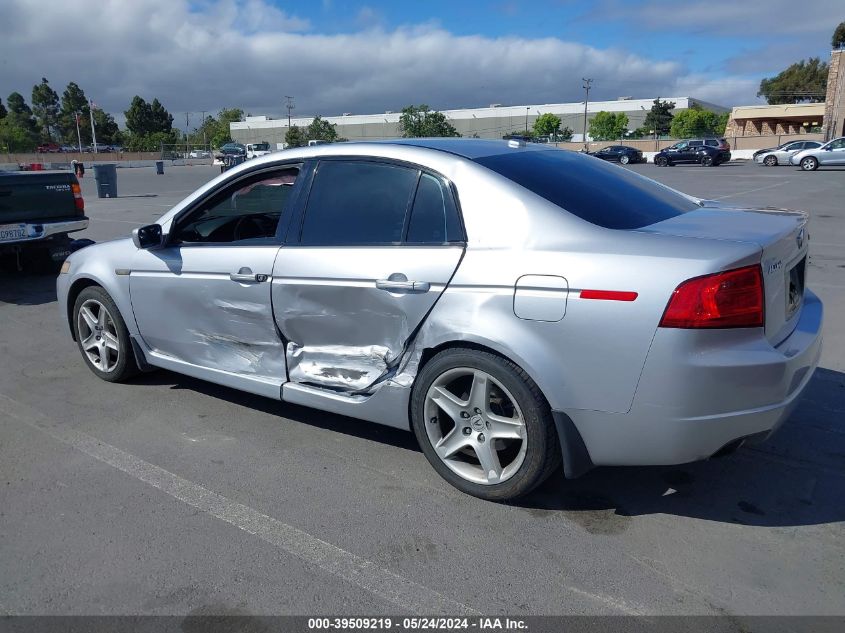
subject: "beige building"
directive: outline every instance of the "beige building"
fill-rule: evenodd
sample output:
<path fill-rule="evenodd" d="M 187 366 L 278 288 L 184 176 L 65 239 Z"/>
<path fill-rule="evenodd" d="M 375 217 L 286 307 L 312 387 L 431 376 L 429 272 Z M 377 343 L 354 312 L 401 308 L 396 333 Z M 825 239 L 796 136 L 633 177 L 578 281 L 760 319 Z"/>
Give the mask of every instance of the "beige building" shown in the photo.
<path fill-rule="evenodd" d="M 845 68 L 843 68 L 845 50 L 840 49 L 832 51 L 829 71 L 825 104 L 823 133 L 825 141 L 845 135 Z"/>

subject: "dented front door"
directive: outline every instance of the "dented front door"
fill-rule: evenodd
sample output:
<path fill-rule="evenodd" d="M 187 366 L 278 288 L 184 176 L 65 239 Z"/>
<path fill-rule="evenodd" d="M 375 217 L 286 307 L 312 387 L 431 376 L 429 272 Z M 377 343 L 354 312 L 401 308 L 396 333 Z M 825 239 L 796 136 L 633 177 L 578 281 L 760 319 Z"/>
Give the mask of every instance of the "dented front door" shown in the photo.
<path fill-rule="evenodd" d="M 403 245 L 399 246 L 342 248 L 322 247 L 286 247 L 281 250 L 275 264 L 273 276 L 273 304 L 279 328 L 286 340 L 289 377 L 290 381 L 350 392 L 365 392 L 389 372 L 401 356 L 410 337 L 426 316 L 448 283 L 461 258 L 463 247 L 458 245 L 434 247 Z"/>
<path fill-rule="evenodd" d="M 210 244 L 174 246 L 156 250 L 138 250 L 133 263 L 130 280 L 130 291 L 133 310 L 142 339 L 156 353 L 204 368 L 232 373 L 279 385 L 286 380 L 284 349 L 275 327 L 271 304 L 271 277 L 274 261 L 279 250 L 279 245 L 240 245 Z"/>

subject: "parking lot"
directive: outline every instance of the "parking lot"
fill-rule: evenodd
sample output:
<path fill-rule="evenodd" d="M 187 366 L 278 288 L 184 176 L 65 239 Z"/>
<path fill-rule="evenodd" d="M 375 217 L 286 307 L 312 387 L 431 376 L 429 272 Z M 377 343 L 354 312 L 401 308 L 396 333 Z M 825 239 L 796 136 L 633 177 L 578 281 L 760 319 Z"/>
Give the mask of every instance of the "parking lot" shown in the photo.
<path fill-rule="evenodd" d="M 408 613 L 810 615 L 845 614 L 845 247 L 845 168 L 805 173 L 791 167 L 767 168 L 736 161 L 716 168 L 636 165 L 630 168 L 693 195 L 744 205 L 796 208 L 811 212 L 809 286 L 826 302 L 825 345 L 820 366 L 796 412 L 772 440 L 718 460 L 675 467 L 597 469 L 572 482 L 557 475 L 518 504 L 494 504 L 463 495 L 443 481 L 428 464 L 411 434 L 238 392 L 165 371 L 146 374 L 125 385 L 102 382 L 86 368 L 58 313 L 54 277 L 3 273 L 0 282 L 0 614 L 404 614 Z M 82 182 L 91 227 L 78 236 L 100 241 L 128 235 L 131 229 L 154 220 L 189 192 L 219 173 L 219 167 L 168 167 L 163 177 L 148 168 L 118 170 L 120 198 L 97 199 L 91 173 Z"/>

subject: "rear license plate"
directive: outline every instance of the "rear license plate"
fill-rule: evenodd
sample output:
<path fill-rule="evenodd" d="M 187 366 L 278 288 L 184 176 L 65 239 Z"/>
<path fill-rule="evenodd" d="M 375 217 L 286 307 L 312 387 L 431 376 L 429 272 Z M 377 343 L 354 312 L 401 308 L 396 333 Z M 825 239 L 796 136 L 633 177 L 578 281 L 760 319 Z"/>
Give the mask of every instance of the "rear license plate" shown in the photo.
<path fill-rule="evenodd" d="M 6 225 L 0 225 L 0 242 L 4 242 L 13 241 L 26 238 L 27 237 L 26 224 L 8 224 Z"/>
<path fill-rule="evenodd" d="M 791 318 L 801 305 L 804 293 L 805 271 L 806 258 L 804 258 L 788 271 L 786 280 L 787 284 L 787 306 L 786 315 L 787 319 Z"/>

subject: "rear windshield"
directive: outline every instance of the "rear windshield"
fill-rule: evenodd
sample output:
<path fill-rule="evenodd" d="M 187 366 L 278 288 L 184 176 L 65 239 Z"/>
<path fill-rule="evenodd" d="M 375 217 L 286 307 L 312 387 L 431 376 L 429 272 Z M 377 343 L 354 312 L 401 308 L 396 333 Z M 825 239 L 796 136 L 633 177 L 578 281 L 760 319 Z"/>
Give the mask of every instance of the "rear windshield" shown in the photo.
<path fill-rule="evenodd" d="M 598 226 L 613 229 L 636 229 L 662 221 L 699 208 L 695 202 L 671 189 L 622 167 L 610 164 L 602 160 L 563 150 L 506 153 L 477 158 L 476 162 L 524 187 L 578 217 Z"/>

